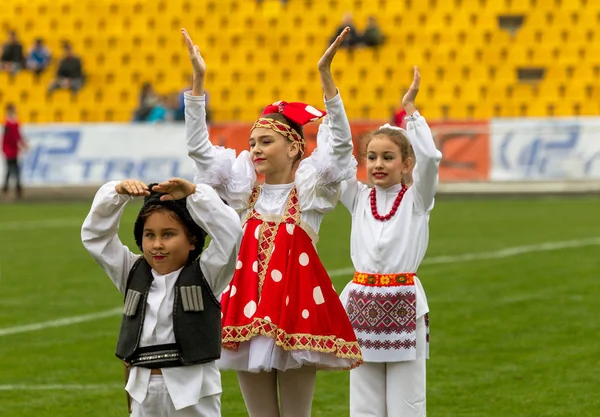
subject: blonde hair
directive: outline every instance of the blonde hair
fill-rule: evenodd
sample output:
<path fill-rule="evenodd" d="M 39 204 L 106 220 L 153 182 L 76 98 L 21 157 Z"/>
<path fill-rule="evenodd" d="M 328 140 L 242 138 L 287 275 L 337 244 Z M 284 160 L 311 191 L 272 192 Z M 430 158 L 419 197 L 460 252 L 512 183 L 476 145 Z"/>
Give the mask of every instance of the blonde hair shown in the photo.
<path fill-rule="evenodd" d="M 408 185 L 412 184 L 412 171 L 416 163 L 416 157 L 406 130 L 388 125 L 385 125 L 364 137 L 363 144 L 363 157 L 366 157 L 368 145 L 375 136 L 382 136 L 388 139 L 398 146 L 402 160 L 406 162 L 410 160 L 412 161 L 409 172 L 403 175 L 401 180 L 402 184 Z"/>

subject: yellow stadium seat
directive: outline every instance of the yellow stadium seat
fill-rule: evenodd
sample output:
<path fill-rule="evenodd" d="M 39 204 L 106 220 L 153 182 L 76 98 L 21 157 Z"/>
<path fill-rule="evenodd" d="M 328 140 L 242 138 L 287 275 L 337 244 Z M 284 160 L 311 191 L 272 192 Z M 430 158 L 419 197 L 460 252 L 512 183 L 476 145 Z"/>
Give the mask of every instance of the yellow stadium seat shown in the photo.
<path fill-rule="evenodd" d="M 21 115 L 27 117 L 27 123 L 45 123 L 50 121 L 50 115 L 49 110 L 47 105 L 32 105 L 27 105 L 27 109 L 25 112 L 21 111 Z"/>
<path fill-rule="evenodd" d="M 581 105 L 581 115 L 584 116 L 596 116 L 600 115 L 600 106 L 597 101 L 595 101 L 585 100 Z"/>
<path fill-rule="evenodd" d="M 565 87 L 565 97 L 569 99 L 569 100 L 582 101 L 587 99 L 586 86 L 582 83 L 577 82 L 568 83 Z"/>
<path fill-rule="evenodd" d="M 537 97 L 544 99 L 554 99 L 558 98 L 558 86 L 554 83 L 557 81 L 552 81 L 548 82 L 543 82 L 539 84 L 536 88 L 537 92 Z"/>

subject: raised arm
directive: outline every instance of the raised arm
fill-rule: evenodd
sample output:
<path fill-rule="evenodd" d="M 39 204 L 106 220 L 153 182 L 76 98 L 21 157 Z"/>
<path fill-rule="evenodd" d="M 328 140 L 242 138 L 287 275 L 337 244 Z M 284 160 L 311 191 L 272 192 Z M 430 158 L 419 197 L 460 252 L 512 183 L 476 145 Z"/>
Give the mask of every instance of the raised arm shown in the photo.
<path fill-rule="evenodd" d="M 146 186 L 141 181 L 127 180 L 122 182 L 114 181 L 103 185 L 98 191 L 93 201 L 91 209 L 82 226 L 81 237 L 84 247 L 103 269 L 121 293 L 124 293 L 129 272 L 134 263 L 140 256 L 133 253 L 125 246 L 121 242 L 118 236 L 119 225 L 126 203 L 136 196 L 146 195 L 148 191 Z"/>
<path fill-rule="evenodd" d="M 247 202 L 256 180 L 256 174 L 248 152 L 243 150 L 237 158 L 234 150 L 214 145 L 210 142 L 208 128 L 206 122 L 206 104 L 204 90 L 204 79 L 206 72 L 206 64 L 200 53 L 198 46 L 194 44 L 186 30 L 182 28 L 182 33 L 185 40 L 193 67 L 193 84 L 191 92 L 184 93 L 186 132 L 187 136 L 188 154 L 194 162 L 196 170 L 195 169 L 194 183 L 208 185 L 214 188 L 220 196 L 234 209 L 240 211 L 247 207 Z"/>
<path fill-rule="evenodd" d="M 199 263 L 204 275 L 215 294 L 220 294 L 229 283 L 233 275 L 235 268 L 242 231 L 239 218 L 236 212 L 224 203 L 213 189 L 206 185 L 195 185 L 185 180 L 175 178 L 152 188 L 156 191 L 169 193 L 161 199 L 176 198 L 186 198 L 187 208 L 195 222 L 211 237 L 211 241 L 200 257 Z"/>
<path fill-rule="evenodd" d="M 351 129 L 342 101 L 332 76 L 331 65 L 338 49 L 350 32 L 350 28 L 346 27 L 325 52 L 318 62 L 318 68 L 323 89 L 328 120 L 319 128 L 318 150 L 314 155 L 318 165 L 326 164 L 330 169 L 325 182 L 338 183 L 347 177 L 347 170 L 352 164 L 352 153 L 353 149 Z M 328 155 L 326 159 L 324 154 Z"/>
<path fill-rule="evenodd" d="M 207 172 L 215 165 L 216 157 L 216 151 L 209 139 L 209 134 L 206 122 L 206 104 L 204 90 L 204 80 L 206 72 L 206 65 L 198 46 L 194 44 L 190 36 L 186 30 L 182 28 L 182 33 L 188 50 L 193 69 L 193 74 L 192 91 L 184 93 L 185 115 L 185 119 L 188 149 L 188 154 L 193 160 L 197 169 L 197 175 Z"/>
<path fill-rule="evenodd" d="M 420 80 L 420 74 L 416 65 L 414 68 L 414 79 L 412 84 L 402 101 L 404 107 L 407 114 L 407 132 L 416 157 L 416 163 L 413 176 L 413 185 L 416 191 L 418 208 L 424 211 L 428 211 L 432 209 L 438 182 L 438 174 L 439 166 L 442 156 L 441 152 L 437 149 L 430 129 L 424 117 L 420 115 L 415 106 L 415 99 L 419 90 Z"/>

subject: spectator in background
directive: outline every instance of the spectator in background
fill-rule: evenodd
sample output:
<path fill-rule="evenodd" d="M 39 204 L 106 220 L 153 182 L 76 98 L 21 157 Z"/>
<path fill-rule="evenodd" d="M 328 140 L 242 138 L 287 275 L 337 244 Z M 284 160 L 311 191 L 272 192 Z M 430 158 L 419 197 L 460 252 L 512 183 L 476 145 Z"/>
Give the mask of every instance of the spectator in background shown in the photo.
<path fill-rule="evenodd" d="M 0 69 L 15 74 L 24 66 L 24 60 L 23 47 L 21 43 L 18 39 L 15 31 L 8 31 L 8 41 L 3 45 L 2 54 L 0 58 Z"/>
<path fill-rule="evenodd" d="M 185 119 L 185 112 L 184 97 L 184 93 L 190 90 L 186 90 L 188 89 L 180 91 L 177 95 L 177 107 L 175 111 L 174 121 L 184 121 Z"/>
<path fill-rule="evenodd" d="M 152 86 L 149 82 L 145 82 L 142 86 L 140 93 L 139 100 L 139 106 L 136 110 L 134 114 L 134 121 L 139 122 L 147 121 L 147 120 L 153 109 L 157 105 L 159 98 L 155 92 Z"/>
<path fill-rule="evenodd" d="M 184 96 L 185 92 L 192 90 L 193 77 L 189 75 L 189 81 L 187 86 L 183 89 L 179 91 L 178 96 L 178 104 L 177 108 L 175 112 L 175 121 L 185 121 L 185 111 Z"/>
<path fill-rule="evenodd" d="M 346 27 L 350 27 L 350 32 L 344 41 L 341 47 L 351 49 L 360 44 L 361 38 L 356 30 L 351 12 L 347 12 L 343 17 L 340 26 L 336 30 L 333 36 L 329 41 L 330 44 L 334 42 L 337 37 L 343 32 Z"/>
<path fill-rule="evenodd" d="M 81 88 L 83 86 L 84 78 L 81 59 L 73 53 L 71 45 L 67 43 L 63 44 L 64 55 L 59 64 L 56 78 L 50 85 L 48 89 L 48 95 L 52 94 L 57 89 L 70 89 L 73 94 L 77 93 Z"/>
<path fill-rule="evenodd" d="M 375 47 L 380 45 L 383 43 L 384 39 L 381 29 L 378 24 L 375 16 L 372 15 L 368 17 L 368 22 L 364 32 L 363 33 L 361 40 L 364 45 L 368 47 Z"/>
<path fill-rule="evenodd" d="M 3 191 L 5 195 L 8 193 L 10 177 L 14 176 L 16 180 L 16 194 L 19 199 L 22 197 L 22 187 L 20 179 L 20 167 L 18 161 L 19 153 L 27 149 L 27 145 L 22 135 L 21 135 L 16 113 L 16 107 L 12 104 L 7 104 L 6 109 L 6 118 L 4 126 L 2 148 L 6 162 L 6 173 Z"/>
<path fill-rule="evenodd" d="M 173 122 L 177 108 L 177 96 L 173 94 L 167 94 L 159 97 L 156 104 L 150 113 L 147 120 L 150 123 Z"/>
<path fill-rule="evenodd" d="M 28 54 L 27 61 L 27 67 L 31 70 L 38 76 L 47 68 L 51 60 L 51 55 L 49 50 L 44 44 L 42 38 L 37 38 L 34 43 Z"/>

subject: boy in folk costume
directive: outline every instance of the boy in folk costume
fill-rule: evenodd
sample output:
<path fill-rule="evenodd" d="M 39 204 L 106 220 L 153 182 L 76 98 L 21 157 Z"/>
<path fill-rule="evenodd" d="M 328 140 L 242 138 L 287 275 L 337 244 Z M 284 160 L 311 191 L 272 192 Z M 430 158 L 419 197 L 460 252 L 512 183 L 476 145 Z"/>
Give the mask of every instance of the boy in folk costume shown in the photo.
<path fill-rule="evenodd" d="M 82 229 L 82 241 L 87 250 L 102 267 L 125 298 L 123 316 L 116 354 L 131 369 L 125 387 L 132 400 L 131 415 L 137 417 L 220 417 L 221 378 L 216 362 L 221 352 L 221 313 L 218 298 L 231 279 L 241 236 L 239 218 L 233 209 L 225 205 L 210 186 L 196 185 L 181 179 L 173 179 L 164 183 L 149 187 L 139 181 L 108 182 L 98 190 Z M 120 242 L 118 235 L 119 223 L 126 204 L 137 196 L 145 196 L 144 203 L 134 226 L 135 240 L 143 255 L 134 254 Z M 213 239 L 203 252 L 206 235 Z"/>
<path fill-rule="evenodd" d="M 310 416 L 317 369 L 351 369 L 363 362 L 360 350 L 346 313 L 315 250 L 318 230 L 324 214 L 334 209 L 339 199 L 342 180 L 350 178 L 355 171 L 351 133 L 342 102 L 331 75 L 330 66 L 336 52 L 349 30 L 343 32 L 321 58 L 318 66 L 325 95 L 325 104 L 330 120 L 330 135 L 326 146 L 313 152 L 309 158 L 302 159 L 305 147 L 302 125 L 323 117 L 326 113 L 301 103 L 278 102 L 268 106 L 252 128 L 249 141 L 250 151 L 243 151 L 236 157 L 234 150 L 215 147 L 210 143 L 205 122 L 203 83 L 206 68 L 198 48 L 183 30 L 194 69 L 193 91 L 185 95 L 188 150 L 197 167 L 195 182 L 212 185 L 224 200 L 238 212 L 244 223 L 244 234 L 233 280 L 223 294 L 223 353 L 219 364 L 222 369 L 235 369 L 250 417 L 269 417 L 282 416 Z M 255 188 L 257 172 L 264 175 L 265 183 Z"/>
<path fill-rule="evenodd" d="M 366 169 L 372 188 L 353 179 L 345 181 L 341 201 L 352 215 L 351 256 L 356 273 L 340 297 L 345 306 L 361 347 L 365 363 L 350 373 L 350 417 L 376 416 L 401 417 L 422 417 L 426 415 L 425 374 L 425 360 L 428 355 L 428 307 L 425 293 L 416 273 L 427 249 L 429 212 L 433 209 L 441 153 L 436 149 L 431 132 L 425 120 L 416 110 L 414 102 L 420 84 L 420 74 L 415 66 L 413 83 L 402 101 L 407 114 L 407 130 L 387 125 L 381 127 L 366 139 Z M 327 129 L 326 125 L 319 133 L 321 142 L 326 141 Z"/>

